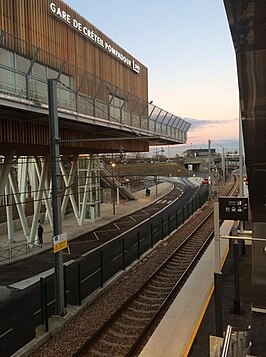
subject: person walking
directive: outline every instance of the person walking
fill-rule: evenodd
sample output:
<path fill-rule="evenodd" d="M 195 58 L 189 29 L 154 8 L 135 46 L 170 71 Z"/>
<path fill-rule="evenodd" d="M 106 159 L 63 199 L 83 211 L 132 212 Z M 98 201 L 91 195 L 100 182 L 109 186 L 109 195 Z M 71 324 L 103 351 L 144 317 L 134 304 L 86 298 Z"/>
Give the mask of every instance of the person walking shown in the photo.
<path fill-rule="evenodd" d="M 44 230 L 41 224 L 40 223 L 39 221 L 38 232 L 38 234 L 39 244 L 43 244 L 43 232 Z"/>

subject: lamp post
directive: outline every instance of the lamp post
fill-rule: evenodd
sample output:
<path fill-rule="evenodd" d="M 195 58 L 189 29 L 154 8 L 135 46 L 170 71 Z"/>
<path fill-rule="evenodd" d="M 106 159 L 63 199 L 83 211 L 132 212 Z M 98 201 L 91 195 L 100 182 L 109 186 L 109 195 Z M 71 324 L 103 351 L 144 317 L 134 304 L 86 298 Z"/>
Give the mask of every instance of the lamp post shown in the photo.
<path fill-rule="evenodd" d="M 209 186 L 209 201 L 211 198 L 211 184 L 212 186 L 211 177 L 211 150 L 210 148 L 211 142 L 212 141 L 208 140 L 208 170 Z"/>
<path fill-rule="evenodd" d="M 223 181 L 223 185 L 225 184 L 226 180 L 226 176 L 225 161 L 225 155 L 224 148 L 222 148 L 222 169 Z"/>
<path fill-rule="evenodd" d="M 115 192 L 114 177 L 114 171 L 115 163 L 112 162 L 111 164 L 112 174 L 112 202 L 113 210 L 113 214 L 114 216 L 116 212 L 115 211 Z"/>

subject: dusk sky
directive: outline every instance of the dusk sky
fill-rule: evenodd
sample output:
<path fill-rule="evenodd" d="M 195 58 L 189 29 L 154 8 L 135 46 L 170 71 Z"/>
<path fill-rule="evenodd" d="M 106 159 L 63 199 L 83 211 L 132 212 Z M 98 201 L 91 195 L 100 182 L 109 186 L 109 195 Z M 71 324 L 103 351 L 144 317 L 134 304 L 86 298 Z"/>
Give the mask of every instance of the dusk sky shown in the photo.
<path fill-rule="evenodd" d="M 135 57 L 148 68 L 149 82 L 149 100 L 153 100 L 154 104 L 176 115 L 186 118 L 192 123 L 187 142 L 189 146 L 207 146 L 208 140 L 219 143 L 229 148 L 238 141 L 238 118 L 239 114 L 238 97 L 238 88 L 235 59 L 235 55 L 225 12 L 222 0 L 143 0 L 126 1 L 118 0 L 96 0 L 98 2 L 67 0 L 65 2 L 119 45 Z"/>

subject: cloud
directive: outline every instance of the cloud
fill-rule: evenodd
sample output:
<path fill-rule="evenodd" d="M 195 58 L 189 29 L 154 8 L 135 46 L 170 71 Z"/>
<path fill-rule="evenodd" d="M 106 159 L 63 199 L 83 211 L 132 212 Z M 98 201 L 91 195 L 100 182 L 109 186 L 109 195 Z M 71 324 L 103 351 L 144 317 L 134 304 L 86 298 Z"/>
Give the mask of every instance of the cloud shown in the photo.
<path fill-rule="evenodd" d="M 190 132 L 199 130 L 200 129 L 204 129 L 208 127 L 220 125 L 235 124 L 238 119 L 232 119 L 218 120 L 196 119 L 186 118 L 182 118 L 190 123 L 191 123 Z"/>

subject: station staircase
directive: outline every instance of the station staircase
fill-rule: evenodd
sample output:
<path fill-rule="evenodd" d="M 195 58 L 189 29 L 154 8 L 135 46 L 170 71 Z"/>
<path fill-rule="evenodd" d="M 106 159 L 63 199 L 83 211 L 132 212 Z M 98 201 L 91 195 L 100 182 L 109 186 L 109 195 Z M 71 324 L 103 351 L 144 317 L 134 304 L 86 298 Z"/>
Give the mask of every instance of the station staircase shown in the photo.
<path fill-rule="evenodd" d="M 109 167 L 106 163 L 102 162 L 101 165 L 100 176 L 101 174 L 101 179 L 107 186 L 112 188 L 114 185 L 114 189 L 119 188 L 119 193 L 122 198 L 132 200 L 138 200 L 137 196 L 125 185 L 121 184 L 121 183 L 113 174 Z"/>

